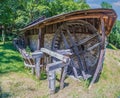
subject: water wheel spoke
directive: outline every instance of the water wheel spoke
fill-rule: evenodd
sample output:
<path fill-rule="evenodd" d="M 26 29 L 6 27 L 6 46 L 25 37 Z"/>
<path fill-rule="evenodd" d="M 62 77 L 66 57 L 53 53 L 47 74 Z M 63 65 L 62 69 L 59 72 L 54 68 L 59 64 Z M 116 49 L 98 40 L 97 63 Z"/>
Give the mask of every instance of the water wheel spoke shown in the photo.
<path fill-rule="evenodd" d="M 86 79 L 85 68 L 82 61 L 81 62 L 81 58 L 79 54 L 79 50 L 77 46 L 76 45 L 76 44 L 72 38 L 72 35 L 71 35 L 69 30 L 67 28 L 67 32 L 71 42 L 72 46 L 75 46 L 73 47 L 74 51 L 75 55 L 76 54 L 78 60 L 79 66 L 80 68 L 84 79 Z"/>
<path fill-rule="evenodd" d="M 81 45 L 91 40 L 97 36 L 99 35 L 95 34 L 92 36 L 90 36 L 90 37 L 83 40 L 78 43 L 77 46 Z"/>
<path fill-rule="evenodd" d="M 67 49 L 71 48 L 70 47 L 66 39 L 64 34 L 62 33 L 64 32 L 61 32 L 62 38 L 65 45 L 65 48 Z"/>
<path fill-rule="evenodd" d="M 71 66 L 73 67 L 73 71 L 76 78 L 79 78 L 76 68 L 75 62 L 74 61 L 72 57 L 71 59 Z"/>
<path fill-rule="evenodd" d="M 66 39 L 64 34 L 62 33 L 64 32 L 61 32 L 62 38 L 65 45 L 65 48 L 67 49 L 71 48 L 70 47 Z M 75 68 L 73 68 L 73 71 L 76 78 L 78 78 L 78 76 L 77 72 Z M 76 66 L 74 62 L 73 58 L 71 58 L 71 66 L 75 67 Z"/>
<path fill-rule="evenodd" d="M 86 51 L 90 51 L 94 49 L 99 46 L 100 46 L 101 43 L 98 43 L 88 48 Z"/>

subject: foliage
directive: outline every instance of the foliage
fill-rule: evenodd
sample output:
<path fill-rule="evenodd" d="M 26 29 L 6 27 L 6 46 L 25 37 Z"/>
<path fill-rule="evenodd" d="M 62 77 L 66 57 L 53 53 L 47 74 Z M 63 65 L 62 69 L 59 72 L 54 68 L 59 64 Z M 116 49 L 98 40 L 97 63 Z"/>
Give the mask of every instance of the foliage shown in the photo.
<path fill-rule="evenodd" d="M 117 20 L 114 26 L 108 39 L 110 40 L 108 41 L 116 47 L 120 49 L 120 21 Z M 112 8 L 112 5 L 106 2 L 102 2 L 101 5 L 102 8 Z"/>
<path fill-rule="evenodd" d="M 113 44 L 109 43 L 107 46 L 107 48 L 115 50 L 117 50 L 117 49 Z"/>
<path fill-rule="evenodd" d="M 84 1 L 79 1 L 79 0 L 75 2 L 74 0 L 54 0 L 48 3 L 49 8 L 47 12 L 45 13 L 47 17 L 48 17 L 59 14 L 66 12 L 69 12 L 75 10 L 89 9 L 90 8 L 88 4 Z"/>
<path fill-rule="evenodd" d="M 102 2 L 101 5 L 102 8 L 112 8 L 112 5 L 106 2 Z"/>
<path fill-rule="evenodd" d="M 17 32 L 20 28 L 22 28 L 30 22 L 34 21 L 36 19 L 41 16 L 46 15 L 44 16 L 48 17 L 70 11 L 77 10 L 86 9 L 90 8 L 88 4 L 84 1 L 86 0 L 28 0 L 1 0 L 0 3 L 0 26 L 4 27 L 3 28 L 2 32 L 4 36 L 1 36 L 1 38 L 6 39 L 5 37 L 7 37 L 6 35 L 7 33 L 9 37 L 10 36 L 9 33 L 13 33 L 13 31 Z"/>
<path fill-rule="evenodd" d="M 113 28 L 109 37 L 109 42 L 114 45 L 116 45 L 114 46 L 120 49 L 120 21 L 116 21 L 116 22 Z"/>

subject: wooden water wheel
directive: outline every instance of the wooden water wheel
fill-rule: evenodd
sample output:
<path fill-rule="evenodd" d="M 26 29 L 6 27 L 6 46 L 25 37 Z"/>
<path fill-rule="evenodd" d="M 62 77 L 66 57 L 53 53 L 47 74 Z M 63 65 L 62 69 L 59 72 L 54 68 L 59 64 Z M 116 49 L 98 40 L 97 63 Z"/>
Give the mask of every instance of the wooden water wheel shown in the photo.
<path fill-rule="evenodd" d="M 44 52 L 47 51 L 48 57 L 42 59 L 43 62 L 48 63 L 55 65 L 56 64 L 55 69 L 62 68 L 61 83 L 61 85 L 64 84 L 64 79 L 67 71 L 67 75 L 71 75 L 77 78 L 82 78 L 85 80 L 91 77 L 92 77 L 92 80 L 89 87 L 99 78 L 103 65 L 105 50 L 105 41 L 109 35 L 117 17 L 117 15 L 114 10 L 110 9 L 90 9 L 88 10 L 74 11 L 72 12 L 58 15 L 48 18 L 41 17 L 38 19 L 29 24 L 24 28 L 21 31 L 24 35 L 26 45 L 30 46 L 30 48 L 34 51 L 38 50 L 43 52 L 45 54 Z M 51 53 L 55 54 L 54 53 L 62 51 L 62 50 L 67 53 L 65 54 L 61 53 L 63 58 L 60 58 L 61 62 L 60 61 L 56 62 L 51 62 L 51 58 L 53 61 L 58 59 L 59 56 L 54 55 L 53 58 Z M 70 60 L 69 64 L 64 62 L 64 56 L 69 56 Z M 40 68 L 38 64 L 39 64 L 38 62 L 36 69 L 37 70 L 41 69 Z M 55 83 L 52 78 L 51 81 L 51 85 Z M 46 48 L 50 50 L 43 49 L 41 48 Z M 52 46 L 51 43 L 50 44 L 52 38 Z M 65 51 L 69 49 L 69 52 Z M 55 76 L 53 72 L 53 74 L 55 80 Z M 50 88 L 54 87 L 56 86 L 50 86 L 52 87 Z M 48 58 L 47 60 L 46 62 L 46 58 Z M 53 91 L 55 91 L 55 87 Z M 67 54 L 71 53 L 70 54 L 70 55 Z M 45 64 L 40 64 L 43 65 Z"/>
<path fill-rule="evenodd" d="M 101 50 L 104 46 L 104 44 L 102 36 L 98 32 L 94 26 L 87 22 L 83 20 L 78 20 L 80 21 L 74 21 L 64 22 L 57 30 L 54 36 L 52 43 L 52 50 L 55 51 L 59 50 L 70 49 L 70 50 L 72 54 L 70 57 L 71 58 L 71 62 L 69 66 L 68 65 L 67 74 L 69 75 L 73 75 L 77 78 L 79 78 L 81 77 L 86 80 L 87 79 L 94 76 L 98 66 L 102 64 L 104 56 L 104 53 L 101 54 Z M 97 70 L 97 75 L 95 78 L 96 81 L 96 77 L 98 77 L 98 73 L 100 73 L 100 69 L 98 72 Z"/>

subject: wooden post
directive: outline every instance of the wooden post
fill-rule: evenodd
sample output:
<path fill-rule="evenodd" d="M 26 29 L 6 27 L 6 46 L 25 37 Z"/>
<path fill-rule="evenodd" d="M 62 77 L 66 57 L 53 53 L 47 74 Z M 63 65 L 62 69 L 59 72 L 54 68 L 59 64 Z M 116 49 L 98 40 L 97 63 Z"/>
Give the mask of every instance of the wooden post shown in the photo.
<path fill-rule="evenodd" d="M 2 39 L 4 45 L 5 43 L 5 29 L 3 25 L 2 27 Z"/>
<path fill-rule="evenodd" d="M 64 81 L 67 74 L 68 65 L 62 68 L 62 70 L 63 70 L 61 74 L 60 85 L 60 89 L 63 89 L 64 87 Z"/>
<path fill-rule="evenodd" d="M 56 81 L 55 71 L 49 71 L 48 74 L 48 78 L 49 84 L 50 94 L 54 94 L 55 92 L 55 79 Z"/>
<path fill-rule="evenodd" d="M 39 28 L 38 31 L 38 41 L 37 50 L 40 50 L 41 38 L 41 28 Z"/>
<path fill-rule="evenodd" d="M 41 68 L 40 60 L 43 55 L 43 53 L 39 51 L 32 53 L 32 56 L 35 60 L 35 68 L 36 76 L 39 80 L 40 78 L 40 66 Z"/>

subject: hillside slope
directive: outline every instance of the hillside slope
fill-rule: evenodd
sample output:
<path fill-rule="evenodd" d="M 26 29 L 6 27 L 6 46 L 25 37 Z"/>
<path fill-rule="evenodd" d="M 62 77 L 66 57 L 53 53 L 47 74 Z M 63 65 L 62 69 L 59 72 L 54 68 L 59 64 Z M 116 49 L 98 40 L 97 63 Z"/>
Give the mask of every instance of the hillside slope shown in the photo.
<path fill-rule="evenodd" d="M 28 69 L 25 69 L 20 55 L 17 51 L 14 50 L 11 43 L 6 43 L 6 45 L 4 45 L 0 44 L 0 94 L 1 92 L 0 98 L 115 98 L 120 97 L 120 51 L 116 50 L 112 50 L 108 49 L 106 51 L 106 55 L 103 69 L 100 80 L 95 84 L 94 84 L 90 90 L 87 89 L 88 81 L 84 81 L 80 80 L 81 81 L 70 79 L 72 78 L 68 78 L 65 80 L 66 86 L 62 91 L 61 89 L 60 91 L 58 81 L 56 86 L 57 90 L 56 94 L 50 96 L 49 93 L 48 87 L 48 83 L 47 79 L 40 80 L 40 81 L 35 78 L 35 76 L 32 76 L 32 75 Z"/>

